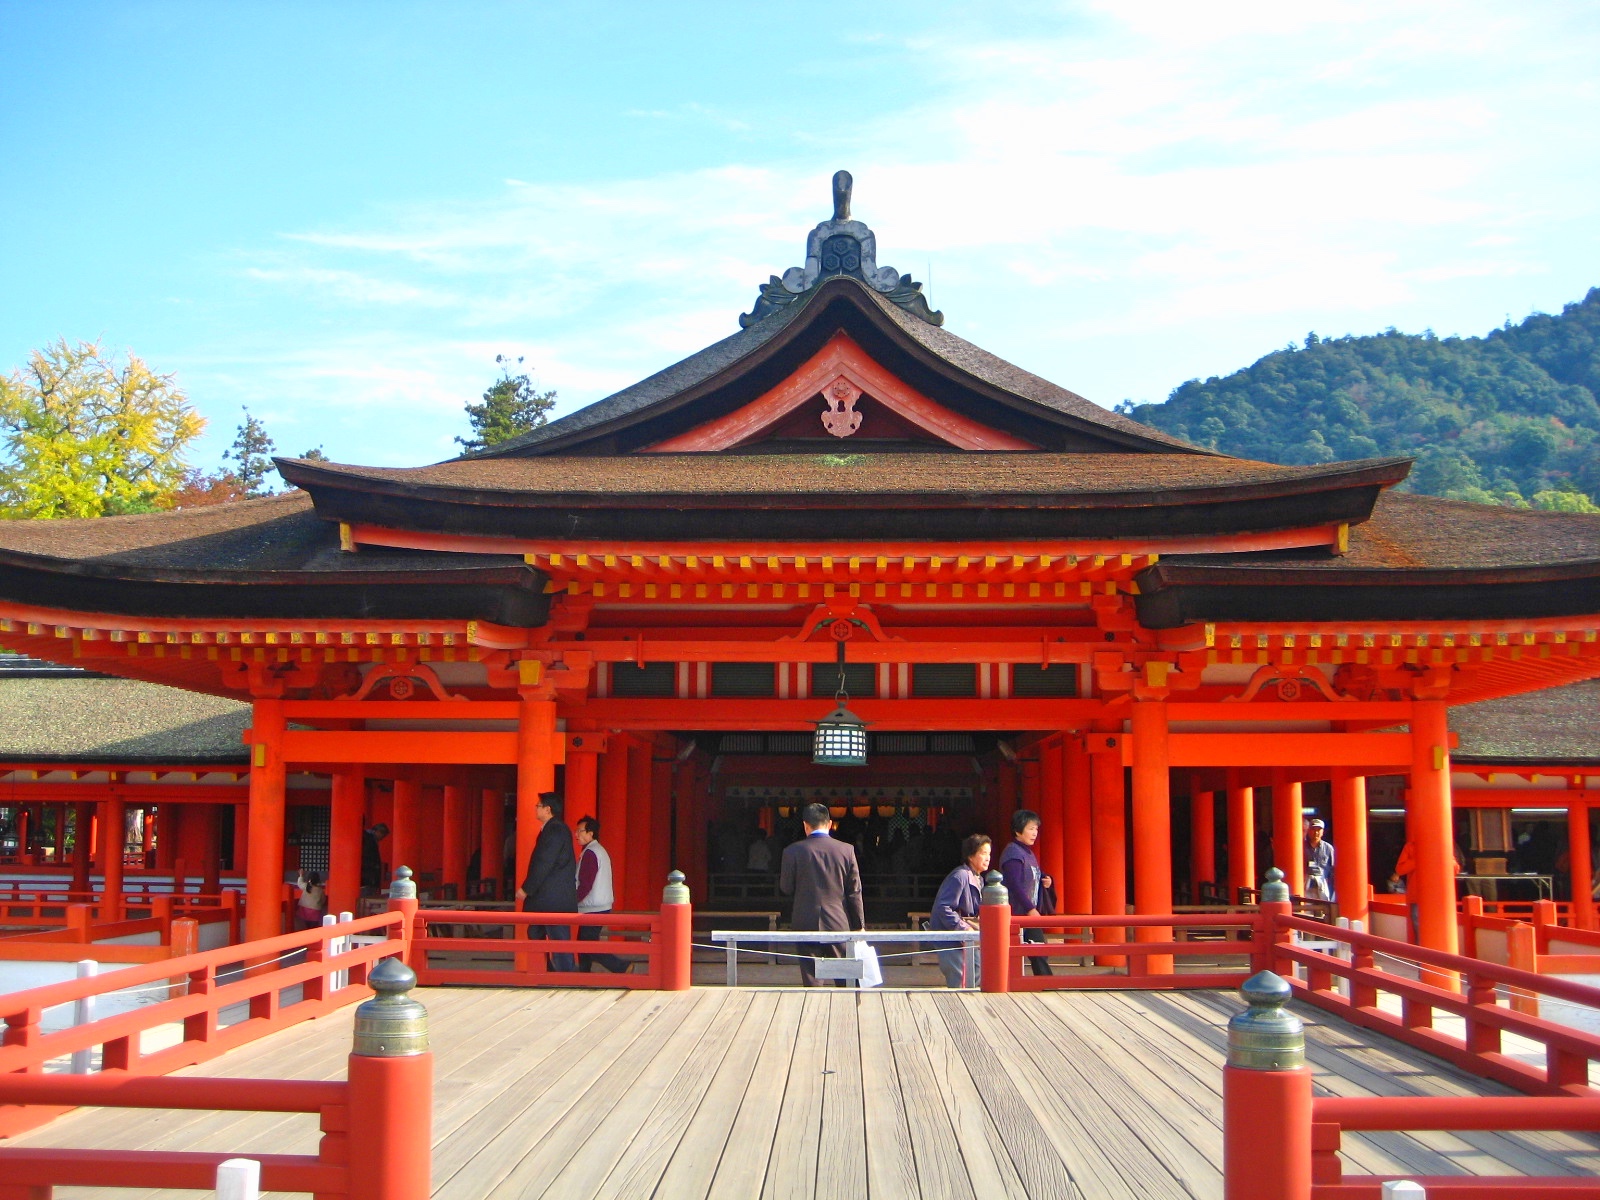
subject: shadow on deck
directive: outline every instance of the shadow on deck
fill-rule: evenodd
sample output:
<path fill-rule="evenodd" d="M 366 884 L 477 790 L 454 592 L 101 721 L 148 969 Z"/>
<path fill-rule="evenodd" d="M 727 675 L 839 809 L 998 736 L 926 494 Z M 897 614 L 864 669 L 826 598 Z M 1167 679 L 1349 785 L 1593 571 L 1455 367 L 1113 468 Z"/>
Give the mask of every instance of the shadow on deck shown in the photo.
<path fill-rule="evenodd" d="M 436 1060 L 434 1196 L 454 1200 L 614 1197 L 1010 1198 L 1111 1197 L 1121 1200 L 1221 1196 L 1221 1088 L 1226 1019 L 1239 1007 L 1234 995 L 1215 992 L 1093 992 L 1003 995 L 926 991 L 697 989 L 685 993 L 425 988 Z M 1420 1174 L 1592 1174 L 1600 1170 L 1600 1140 L 1571 1133 L 1347 1134 L 1346 1165 L 1357 1172 Z M 315 1153 L 315 1118 L 305 1116 L 81 1110 L 13 1143 L 40 1146 Z M 1420 1054 L 1300 1007 L 1320 1093 L 1346 1096 L 1513 1094 Z M 195 1074 L 341 1079 L 350 1042 L 350 1009 L 243 1047 Z M 59 1188 L 57 1199 L 191 1196 L 195 1193 Z"/>

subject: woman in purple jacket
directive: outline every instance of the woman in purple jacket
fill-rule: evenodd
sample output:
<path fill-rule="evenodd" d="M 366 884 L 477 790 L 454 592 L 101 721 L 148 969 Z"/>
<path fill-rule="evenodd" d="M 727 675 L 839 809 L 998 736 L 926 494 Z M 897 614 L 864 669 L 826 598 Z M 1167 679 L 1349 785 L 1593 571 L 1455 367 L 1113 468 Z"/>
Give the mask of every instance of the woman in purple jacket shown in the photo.
<path fill-rule="evenodd" d="M 933 903 L 930 925 L 933 930 L 977 930 L 983 876 L 990 866 L 991 840 L 987 835 L 972 834 L 963 841 L 961 849 L 964 861 L 946 876 Z M 938 951 L 940 968 L 948 987 L 977 986 L 979 962 L 976 954 L 967 955 L 965 943 L 957 943 L 952 947 Z M 970 972 L 967 966 L 970 957 Z"/>

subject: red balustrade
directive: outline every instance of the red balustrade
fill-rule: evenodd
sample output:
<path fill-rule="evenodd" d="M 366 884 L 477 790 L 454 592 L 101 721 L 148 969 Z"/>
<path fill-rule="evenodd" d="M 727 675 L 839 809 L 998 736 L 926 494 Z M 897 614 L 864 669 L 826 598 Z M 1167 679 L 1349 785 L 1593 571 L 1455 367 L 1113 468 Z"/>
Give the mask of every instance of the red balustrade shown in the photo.
<path fill-rule="evenodd" d="M 359 920 L 156 962 L 0 996 L 0 1015 L 6 1028 L 0 1047 L 0 1083 L 11 1073 L 40 1074 L 51 1060 L 100 1047 L 103 1071 L 155 1076 L 207 1060 L 268 1033 L 329 1012 L 367 994 L 367 970 L 380 959 L 403 954 L 401 915 L 385 913 Z M 155 1002 L 78 1025 L 50 1031 L 43 1029 L 43 1014 L 50 1008 L 143 987 L 159 997 Z M 0 1136 L 11 1136 L 52 1119 L 60 1109 L 33 1106 L 0 1109 Z M 140 1035 L 162 1025 L 181 1025 L 181 1038 L 174 1044 L 144 1053 Z M 242 1019 L 223 1025 L 223 1009 L 245 1005 Z M 356 935 L 375 935 L 387 939 L 338 949 Z M 285 1001 L 283 991 L 298 986 L 299 998 Z"/>
<path fill-rule="evenodd" d="M 358 1009 L 355 1042 L 344 1082 L 226 1078 L 144 1078 L 120 1071 L 91 1076 L 0 1074 L 0 1104 L 28 1106 L 15 1111 L 52 1114 L 73 1106 L 255 1112 L 302 1113 L 318 1116 L 321 1135 L 317 1155 L 251 1154 L 261 1165 L 261 1185 L 268 1191 L 306 1192 L 327 1200 L 427 1200 L 431 1181 L 432 1058 L 427 1049 L 425 1012 L 404 996 L 416 980 L 409 970 L 396 964 L 372 970 L 371 984 L 383 995 Z M 237 1155 L 218 1153 L 20 1148 L 0 1147 L 0 1200 L 49 1200 L 56 1186 L 185 1189 L 212 1192 L 220 1163 Z M 393 956 L 398 942 L 321 960 L 320 970 L 351 956 L 347 969 L 363 972 L 377 949 Z M 367 919 L 365 929 L 393 928 L 389 917 Z M 277 972 L 264 976 L 277 988 L 285 982 Z"/>
<path fill-rule="evenodd" d="M 690 984 L 691 909 L 688 904 L 663 904 L 661 912 L 640 914 L 512 913 L 473 910 L 415 909 L 415 901 L 398 900 L 391 903 L 398 909 L 410 908 L 409 962 L 424 985 L 464 984 L 546 987 L 602 987 L 659 990 L 685 990 Z M 583 956 L 612 955 L 643 969 L 638 973 L 550 969 L 550 955 Z M 575 929 L 600 927 L 606 932 L 595 940 L 561 939 L 530 940 L 525 931 L 531 926 Z M 440 926 L 499 927 L 505 936 L 439 936 L 430 931 Z M 445 955 L 491 955 L 508 961 L 501 967 L 449 964 L 435 961 Z"/>
<path fill-rule="evenodd" d="M 1075 915 L 1015 917 L 1007 904 L 984 904 L 980 910 L 980 989 L 989 992 L 1109 988 L 1142 989 L 1237 987 L 1252 971 L 1242 966 L 1218 970 L 1176 970 L 1178 960 L 1214 960 L 1232 954 L 1258 957 L 1258 917 L 1252 912 L 1183 913 L 1142 916 L 1097 916 Z M 1023 975 L 1024 959 L 1044 956 L 1093 957 L 1108 970 L 1093 974 Z M 1137 940 L 1137 931 L 1214 931 L 1221 936 L 1215 940 Z M 1023 942 L 1023 930 L 1038 930 L 1065 935 L 1069 942 Z M 1172 971 L 1151 971 L 1151 960 L 1176 960 Z"/>

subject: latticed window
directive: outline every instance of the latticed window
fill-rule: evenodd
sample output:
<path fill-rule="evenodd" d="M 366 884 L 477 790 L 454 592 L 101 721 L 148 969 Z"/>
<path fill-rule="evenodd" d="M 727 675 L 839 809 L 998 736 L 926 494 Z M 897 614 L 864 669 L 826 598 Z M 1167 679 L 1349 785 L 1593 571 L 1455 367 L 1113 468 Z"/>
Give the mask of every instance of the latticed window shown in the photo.
<path fill-rule="evenodd" d="M 1077 668 L 1073 665 L 1059 664 L 1046 667 L 1035 664 L 1016 664 L 1012 666 L 1011 685 L 1011 696 L 1016 697 L 1075 697 L 1078 693 L 1078 681 Z"/>
<path fill-rule="evenodd" d="M 674 697 L 676 693 L 676 664 L 669 662 L 654 662 L 641 665 L 634 663 L 614 663 L 611 667 L 611 694 L 620 697 Z"/>

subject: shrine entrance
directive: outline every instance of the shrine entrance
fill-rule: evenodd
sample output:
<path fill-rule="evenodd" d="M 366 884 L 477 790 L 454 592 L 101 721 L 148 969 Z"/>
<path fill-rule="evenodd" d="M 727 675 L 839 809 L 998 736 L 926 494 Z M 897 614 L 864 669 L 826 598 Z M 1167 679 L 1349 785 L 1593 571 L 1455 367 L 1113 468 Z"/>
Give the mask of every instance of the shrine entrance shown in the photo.
<path fill-rule="evenodd" d="M 868 765 L 856 768 L 813 765 L 809 733 L 751 732 L 694 734 L 697 747 L 712 755 L 703 796 L 708 905 L 722 910 L 787 910 L 788 900 L 777 889 L 783 848 L 805 836 L 799 811 L 815 801 L 827 805 L 835 823 L 833 836 L 856 847 L 869 923 L 899 928 L 928 911 L 942 879 L 959 861 L 961 839 L 973 832 L 987 833 L 1001 846 L 1010 834 L 997 805 L 1003 791 L 1013 807 L 1017 789 L 1009 779 L 1011 745 L 996 734 L 960 732 L 871 732 Z"/>

